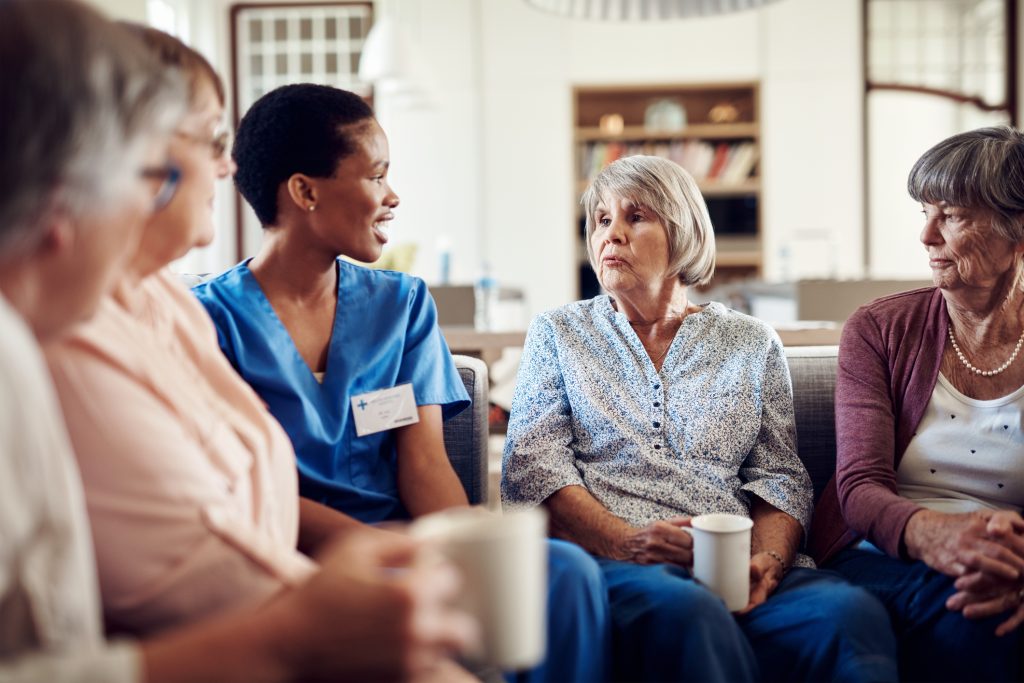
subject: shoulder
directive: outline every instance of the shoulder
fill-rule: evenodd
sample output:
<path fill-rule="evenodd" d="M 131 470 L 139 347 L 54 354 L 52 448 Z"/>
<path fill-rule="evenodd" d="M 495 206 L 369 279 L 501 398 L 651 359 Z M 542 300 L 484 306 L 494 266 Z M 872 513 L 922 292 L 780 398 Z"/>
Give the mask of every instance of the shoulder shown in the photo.
<path fill-rule="evenodd" d="M 729 308 L 718 302 L 709 302 L 699 314 L 706 330 L 726 344 L 762 348 L 776 344 L 781 345 L 778 335 L 772 326 L 765 321 Z"/>
<path fill-rule="evenodd" d="M 422 297 L 429 292 L 425 282 L 419 277 L 396 271 L 372 268 L 338 258 L 338 267 L 339 279 L 342 289 L 364 289 L 368 296 L 375 298 L 389 298 L 395 296 L 409 295 Z"/>
<path fill-rule="evenodd" d="M 602 295 L 591 299 L 578 301 L 545 311 L 535 316 L 530 328 L 536 327 L 547 329 L 557 334 L 561 332 L 567 333 L 575 330 L 577 334 L 581 331 L 593 327 L 598 320 L 608 317 L 609 313 L 614 314 L 606 295 Z"/>
<path fill-rule="evenodd" d="M 875 300 L 859 307 L 848 319 L 844 325 L 844 330 L 855 331 L 867 328 L 898 330 L 908 330 L 919 328 L 922 321 L 939 313 L 942 308 L 942 300 L 941 291 L 935 287 L 927 287 L 889 295 Z"/>
<path fill-rule="evenodd" d="M 218 275 L 196 285 L 191 288 L 195 296 L 205 305 L 221 302 L 234 297 L 241 291 L 248 266 L 246 262 L 242 262 Z"/>

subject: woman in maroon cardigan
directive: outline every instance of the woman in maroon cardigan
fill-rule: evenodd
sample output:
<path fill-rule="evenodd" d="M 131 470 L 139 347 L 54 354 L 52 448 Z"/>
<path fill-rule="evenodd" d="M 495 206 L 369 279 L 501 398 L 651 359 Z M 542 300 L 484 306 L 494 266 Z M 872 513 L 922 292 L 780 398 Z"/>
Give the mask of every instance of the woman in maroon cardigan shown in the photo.
<path fill-rule="evenodd" d="M 887 605 L 901 644 L 901 676 L 908 680 L 1008 680 L 1016 678 L 1020 662 L 1017 628 L 1024 619 L 1024 456 L 1024 360 L 1019 358 L 1024 338 L 1024 134 L 1008 127 L 982 129 L 950 137 L 925 153 L 910 172 L 907 190 L 923 207 L 924 225 L 920 239 L 926 248 L 935 286 L 880 299 L 859 309 L 845 325 L 840 348 L 836 389 L 837 473 L 818 505 L 811 536 L 811 551 L 820 564 L 873 591 Z"/>

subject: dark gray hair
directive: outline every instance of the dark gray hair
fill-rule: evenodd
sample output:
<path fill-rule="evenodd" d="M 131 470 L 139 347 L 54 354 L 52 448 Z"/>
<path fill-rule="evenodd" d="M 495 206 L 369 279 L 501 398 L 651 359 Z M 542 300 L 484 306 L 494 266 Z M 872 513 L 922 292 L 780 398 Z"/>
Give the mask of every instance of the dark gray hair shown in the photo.
<path fill-rule="evenodd" d="M 910 196 L 918 202 L 932 204 L 946 203 L 952 206 L 989 210 L 994 214 L 992 228 L 1004 238 L 1014 243 L 1024 242 L 1024 133 L 1008 126 L 982 128 L 952 136 L 933 146 L 916 162 L 909 175 L 907 185 Z"/>
<path fill-rule="evenodd" d="M 5 115 L 0 131 L 0 257 L 15 257 L 38 243 L 40 219 L 58 205 L 75 218 L 116 205 L 129 180 L 134 182 L 146 144 L 168 131 L 181 118 L 187 98 L 183 80 L 175 70 L 163 67 L 138 39 L 77 0 L 1 0 L 0 5 L 0 109 Z"/>
<path fill-rule="evenodd" d="M 597 206 L 607 195 L 631 201 L 654 213 L 665 227 L 669 246 L 669 269 L 685 285 L 703 285 L 710 281 L 714 273 L 716 252 L 713 226 L 704 200 L 693 177 L 676 163 L 659 157 L 638 155 L 620 159 L 602 170 L 582 195 L 581 202 L 585 212 L 587 249 L 592 268 L 599 274 L 590 240 L 595 229 L 595 215 Z"/>

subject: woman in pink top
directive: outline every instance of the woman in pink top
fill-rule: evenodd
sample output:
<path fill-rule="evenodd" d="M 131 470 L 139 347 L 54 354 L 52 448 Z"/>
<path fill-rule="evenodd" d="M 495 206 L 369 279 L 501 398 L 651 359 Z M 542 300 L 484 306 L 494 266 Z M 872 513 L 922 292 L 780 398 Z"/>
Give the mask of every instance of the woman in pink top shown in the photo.
<path fill-rule="evenodd" d="M 224 94 L 219 80 L 203 57 L 163 33 L 137 27 L 144 41 L 168 64 L 178 67 L 190 78 L 190 108 L 172 135 L 168 154 L 181 179 L 174 196 L 147 224 L 140 246 L 113 294 L 103 301 L 96 316 L 45 350 L 81 470 L 94 541 L 105 617 L 110 627 L 135 633 L 153 633 L 242 605 L 257 604 L 308 579 L 317 569 L 307 555 L 351 521 L 339 513 L 299 499 L 295 458 L 289 439 L 255 393 L 236 374 L 219 349 L 213 327 L 203 307 L 166 267 L 193 247 L 208 244 L 213 236 L 212 205 L 215 181 L 233 172 L 222 128 Z M 352 623 L 348 640 L 363 630 L 372 639 L 373 624 Z M 381 641 L 366 651 L 387 655 L 394 647 Z M 436 663 L 448 670 L 442 647 L 433 649 Z M 391 609 L 382 609 L 380 619 L 392 619 Z M 339 633 L 339 648 L 347 637 Z"/>

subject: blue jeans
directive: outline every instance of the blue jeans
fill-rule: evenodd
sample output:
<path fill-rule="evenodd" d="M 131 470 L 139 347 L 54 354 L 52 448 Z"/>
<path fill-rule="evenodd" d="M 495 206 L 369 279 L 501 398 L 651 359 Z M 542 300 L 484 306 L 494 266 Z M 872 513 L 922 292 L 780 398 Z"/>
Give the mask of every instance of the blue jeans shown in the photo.
<path fill-rule="evenodd" d="M 953 579 L 933 570 L 922 562 L 896 559 L 875 550 L 849 548 L 840 552 L 829 564 L 829 568 L 841 574 L 854 584 L 863 587 L 878 597 L 889 611 L 894 629 L 899 640 L 901 678 L 907 681 L 1005 681 L 1017 679 L 1019 668 L 1019 636 L 1015 633 L 1000 638 L 994 635 L 995 629 L 1008 615 L 979 620 L 968 620 L 959 613 L 946 610 L 945 602 L 954 592 Z"/>
<path fill-rule="evenodd" d="M 546 659 L 541 665 L 528 671 L 505 675 L 506 680 L 518 683 L 601 683 L 609 678 L 610 618 L 607 591 L 601 571 L 595 559 L 574 544 L 558 540 L 549 540 L 548 631 Z"/>
<path fill-rule="evenodd" d="M 832 573 L 800 568 L 789 571 L 769 600 L 742 617 L 731 614 L 720 599 L 694 581 L 686 570 L 670 565 L 643 565 L 599 559 L 608 587 L 612 613 L 613 675 L 618 680 L 641 681 L 896 681 L 896 641 L 883 606 L 866 591 L 853 587 Z"/>

